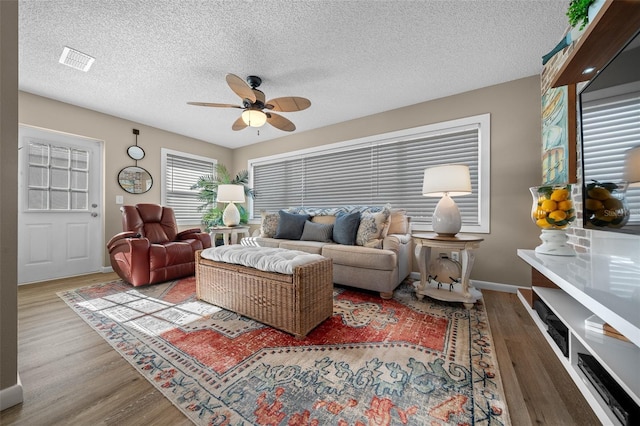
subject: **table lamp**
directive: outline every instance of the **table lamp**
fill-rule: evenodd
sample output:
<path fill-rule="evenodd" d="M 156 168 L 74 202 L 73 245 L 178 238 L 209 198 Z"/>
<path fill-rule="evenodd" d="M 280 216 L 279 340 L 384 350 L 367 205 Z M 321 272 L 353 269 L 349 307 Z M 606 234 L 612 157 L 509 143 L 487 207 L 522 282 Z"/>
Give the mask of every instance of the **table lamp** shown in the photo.
<path fill-rule="evenodd" d="M 244 185 L 223 184 L 218 186 L 217 197 L 217 202 L 229 203 L 223 213 L 223 222 L 225 226 L 237 226 L 240 222 L 240 213 L 234 203 L 239 202 L 245 202 L 244 189 Z"/>
<path fill-rule="evenodd" d="M 432 221 L 433 231 L 442 236 L 453 237 L 461 230 L 461 217 L 458 207 L 451 197 L 454 196 L 466 195 L 471 193 L 471 185 L 469 169 L 467 165 L 456 165 L 451 164 L 426 168 L 424 172 L 423 187 L 423 195 L 431 197 L 442 196 L 434 211 Z"/>
<path fill-rule="evenodd" d="M 628 150 L 625 154 L 624 179 L 629 182 L 629 187 L 640 187 L 640 145 L 632 148 Z"/>

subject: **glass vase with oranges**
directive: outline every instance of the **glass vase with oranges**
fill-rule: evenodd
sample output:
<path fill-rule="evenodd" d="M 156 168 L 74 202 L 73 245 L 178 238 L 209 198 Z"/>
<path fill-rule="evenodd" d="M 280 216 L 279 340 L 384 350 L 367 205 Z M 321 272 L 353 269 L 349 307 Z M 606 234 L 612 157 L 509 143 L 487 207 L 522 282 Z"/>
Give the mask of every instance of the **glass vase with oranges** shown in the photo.
<path fill-rule="evenodd" d="M 536 225 L 542 229 L 566 229 L 576 218 L 574 207 L 571 194 L 571 184 L 560 186 L 539 186 L 530 188 L 533 199 L 532 212 L 532 219 Z"/>
<path fill-rule="evenodd" d="M 536 253 L 566 256 L 571 256 L 575 254 L 573 250 L 567 243 L 566 229 L 576 218 L 574 206 L 572 198 L 572 189 L 570 184 L 564 185 L 548 185 L 532 187 L 530 189 L 533 200 L 531 213 L 531 217 L 534 223 L 542 230 L 540 238 L 544 243 L 535 249 Z"/>

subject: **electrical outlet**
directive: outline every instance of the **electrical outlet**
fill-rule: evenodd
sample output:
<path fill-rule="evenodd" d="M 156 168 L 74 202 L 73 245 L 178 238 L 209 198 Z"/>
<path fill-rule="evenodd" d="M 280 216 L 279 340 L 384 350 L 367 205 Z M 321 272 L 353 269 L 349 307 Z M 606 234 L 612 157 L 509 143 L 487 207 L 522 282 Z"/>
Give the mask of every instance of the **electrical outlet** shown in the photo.
<path fill-rule="evenodd" d="M 454 261 L 459 261 L 459 253 L 458 251 L 454 251 L 452 252 L 451 253 L 450 258 Z"/>

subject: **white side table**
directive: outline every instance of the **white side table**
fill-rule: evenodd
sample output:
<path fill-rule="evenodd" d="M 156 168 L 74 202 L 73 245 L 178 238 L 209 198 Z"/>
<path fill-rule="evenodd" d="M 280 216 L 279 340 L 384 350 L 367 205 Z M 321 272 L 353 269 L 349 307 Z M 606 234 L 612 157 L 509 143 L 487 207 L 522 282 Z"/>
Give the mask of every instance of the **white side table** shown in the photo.
<path fill-rule="evenodd" d="M 210 236 L 213 244 L 215 247 L 215 241 L 217 234 L 221 234 L 223 238 L 224 245 L 234 244 L 238 244 L 238 235 L 249 237 L 249 226 L 236 226 L 234 227 L 218 227 L 210 229 Z"/>
<path fill-rule="evenodd" d="M 467 309 L 470 309 L 476 301 L 482 297 L 481 293 L 470 285 L 469 278 L 475 257 L 473 250 L 478 248 L 483 238 L 471 235 L 458 234 L 453 237 L 449 237 L 441 236 L 435 233 L 417 233 L 412 235 L 413 240 L 420 249 L 418 256 L 419 266 L 421 279 L 420 284 L 416 286 L 416 295 L 420 301 L 425 296 L 440 300 L 454 302 L 462 302 Z M 460 252 L 461 262 L 461 276 L 462 292 L 452 291 L 444 289 L 435 288 L 429 285 L 429 265 L 428 265 L 431 255 L 431 248 L 437 248 L 446 251 L 454 250 Z"/>

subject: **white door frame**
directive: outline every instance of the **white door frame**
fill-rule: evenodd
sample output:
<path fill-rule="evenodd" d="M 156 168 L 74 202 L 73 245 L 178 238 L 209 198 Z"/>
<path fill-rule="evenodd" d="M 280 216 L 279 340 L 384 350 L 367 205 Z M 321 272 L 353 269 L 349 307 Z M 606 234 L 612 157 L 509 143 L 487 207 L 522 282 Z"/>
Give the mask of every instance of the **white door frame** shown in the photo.
<path fill-rule="evenodd" d="M 91 259 L 88 266 L 91 271 L 81 273 L 101 272 L 105 270 L 103 265 L 104 255 L 104 231 L 105 227 L 104 184 L 104 141 L 95 138 L 19 123 L 20 135 L 19 148 L 21 152 L 19 156 L 20 166 L 19 182 L 18 227 L 18 253 L 20 253 L 20 245 L 24 235 L 20 235 L 24 229 L 21 225 L 25 220 L 25 211 L 27 178 L 25 167 L 27 163 L 25 156 L 28 148 L 25 142 L 26 137 L 40 138 L 48 142 L 58 142 L 80 146 L 84 144 L 91 144 L 91 149 L 97 151 L 98 158 L 93 162 L 93 166 L 90 172 L 94 181 L 93 189 L 98 206 L 91 209 L 92 200 L 89 200 L 89 210 L 98 214 L 97 225 L 98 229 L 94 231 L 95 237 L 91 244 L 98 247 Z M 66 276 L 62 270 L 54 276 L 44 279 L 54 279 L 77 275 L 77 273 L 70 273 Z M 26 284 L 42 280 L 26 281 L 18 284 Z M 18 268 L 22 268 L 22 262 L 19 262 Z M 87 211 L 87 215 L 92 214 Z"/>

